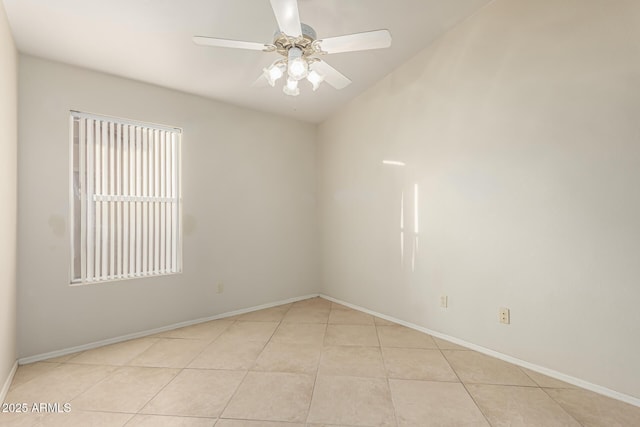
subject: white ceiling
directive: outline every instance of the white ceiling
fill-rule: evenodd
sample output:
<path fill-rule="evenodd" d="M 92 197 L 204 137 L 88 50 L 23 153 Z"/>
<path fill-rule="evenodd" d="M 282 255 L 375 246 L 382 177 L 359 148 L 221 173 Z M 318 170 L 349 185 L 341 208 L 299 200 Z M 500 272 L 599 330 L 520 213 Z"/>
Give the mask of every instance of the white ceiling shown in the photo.
<path fill-rule="evenodd" d="M 338 108 L 389 73 L 458 22 L 471 15 L 491 0 L 299 0 L 300 21 L 313 26 L 320 38 L 384 28 L 391 30 L 393 38 L 392 48 L 388 49 L 330 55 L 323 58 L 354 82 L 348 88 L 338 91 L 324 83 L 316 93 L 311 91 L 310 85 L 302 84 L 300 96 L 294 98 L 283 94 L 280 86 L 257 88 L 251 86 L 263 69 L 277 58 L 278 54 L 198 46 L 192 43 L 191 36 L 198 35 L 271 43 L 277 24 L 268 0 L 3 0 L 18 48 L 21 52 L 183 91 L 251 108 L 285 115 L 310 122 L 320 122 Z"/>

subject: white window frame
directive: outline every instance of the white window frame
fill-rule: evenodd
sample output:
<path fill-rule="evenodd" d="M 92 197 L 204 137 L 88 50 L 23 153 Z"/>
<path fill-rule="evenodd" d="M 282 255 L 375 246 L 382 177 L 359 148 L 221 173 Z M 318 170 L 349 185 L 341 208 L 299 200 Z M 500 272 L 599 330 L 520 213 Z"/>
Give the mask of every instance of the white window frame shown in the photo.
<path fill-rule="evenodd" d="M 70 110 L 70 236 L 71 240 L 70 285 L 82 285 L 182 273 L 181 129 L 173 127 Z"/>

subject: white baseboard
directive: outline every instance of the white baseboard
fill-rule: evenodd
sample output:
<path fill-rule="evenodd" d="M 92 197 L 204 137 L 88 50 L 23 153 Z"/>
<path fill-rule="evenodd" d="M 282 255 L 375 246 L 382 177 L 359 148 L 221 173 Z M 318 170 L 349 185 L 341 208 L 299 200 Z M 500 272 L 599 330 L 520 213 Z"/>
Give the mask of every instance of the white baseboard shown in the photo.
<path fill-rule="evenodd" d="M 640 399 L 608 388 L 579 379 L 548 368 L 537 365 L 469 342 L 398 319 L 322 294 L 318 296 L 331 301 L 346 306 L 407 327 L 451 342 L 476 351 L 499 359 L 540 373 L 565 382 L 594 392 L 635 406 L 640 407 Z"/>
<path fill-rule="evenodd" d="M 0 391 L 0 403 L 3 403 L 5 399 L 18 367 L 18 361 L 16 361 L 13 365 L 5 381 L 1 390 Z"/>
<path fill-rule="evenodd" d="M 18 359 L 17 363 L 21 365 L 32 363 L 58 357 L 107 345 L 147 336 L 175 329 L 209 321 L 215 320 L 247 313 L 312 298 L 319 296 L 319 294 L 310 294 L 305 296 L 290 298 L 288 299 L 224 313 L 204 318 L 181 322 L 157 328 L 116 337 L 81 345 L 45 353 L 25 357 Z"/>

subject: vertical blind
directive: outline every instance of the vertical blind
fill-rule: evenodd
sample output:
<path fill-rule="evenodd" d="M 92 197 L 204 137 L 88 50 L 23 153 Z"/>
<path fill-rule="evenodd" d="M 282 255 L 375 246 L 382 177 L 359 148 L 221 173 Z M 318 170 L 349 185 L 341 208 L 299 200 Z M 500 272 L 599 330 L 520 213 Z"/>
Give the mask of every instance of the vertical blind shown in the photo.
<path fill-rule="evenodd" d="M 181 130 L 173 128 L 124 120 L 72 111 L 70 120 L 72 140 L 73 174 L 72 283 L 86 283 L 179 273 L 182 265 L 181 244 L 180 147 Z"/>

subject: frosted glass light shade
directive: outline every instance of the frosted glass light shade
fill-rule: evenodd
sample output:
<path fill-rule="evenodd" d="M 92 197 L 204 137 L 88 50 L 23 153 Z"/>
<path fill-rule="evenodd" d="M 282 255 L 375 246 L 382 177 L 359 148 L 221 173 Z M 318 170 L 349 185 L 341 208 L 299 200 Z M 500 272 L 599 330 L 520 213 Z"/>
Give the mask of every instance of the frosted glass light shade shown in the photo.
<path fill-rule="evenodd" d="M 283 65 L 277 64 L 273 64 L 268 68 L 263 69 L 263 74 L 270 86 L 274 87 L 277 80 L 281 78 L 284 74 Z"/>
<path fill-rule="evenodd" d="M 325 78 L 324 76 L 318 73 L 314 70 L 311 70 L 307 76 L 307 80 L 311 83 L 313 87 L 313 91 L 316 91 Z"/>
<path fill-rule="evenodd" d="M 302 54 L 302 50 L 296 47 L 291 47 L 288 52 L 288 76 L 292 79 L 296 80 L 300 80 L 306 77 L 308 73 L 308 64 L 306 60 Z"/>
<path fill-rule="evenodd" d="M 287 80 L 287 84 L 283 87 L 283 92 L 288 95 L 291 96 L 298 96 L 300 92 L 299 89 L 298 85 L 298 81 L 290 78 Z"/>

